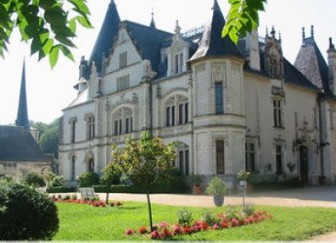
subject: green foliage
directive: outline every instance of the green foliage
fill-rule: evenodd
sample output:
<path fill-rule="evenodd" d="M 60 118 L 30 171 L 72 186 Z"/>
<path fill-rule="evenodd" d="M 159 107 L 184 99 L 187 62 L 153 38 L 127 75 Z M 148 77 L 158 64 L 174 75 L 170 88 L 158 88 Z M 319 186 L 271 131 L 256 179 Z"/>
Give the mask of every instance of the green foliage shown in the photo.
<path fill-rule="evenodd" d="M 225 182 L 223 180 L 216 176 L 211 179 L 207 188 L 206 189 L 206 193 L 210 195 L 221 195 L 225 194 L 227 190 L 226 187 Z"/>
<path fill-rule="evenodd" d="M 251 32 L 259 26 L 259 18 L 258 11 L 265 11 L 264 5 L 268 0 L 228 0 L 231 5 L 229 12 L 227 16 L 227 22 L 224 27 L 222 33 L 222 37 L 229 36 L 234 43 L 238 43 L 239 37 L 244 36 L 249 32 Z"/>
<path fill-rule="evenodd" d="M 79 187 L 89 187 L 93 185 L 99 184 L 99 181 L 100 179 L 98 174 L 94 172 L 85 172 L 81 174 L 78 179 L 79 181 Z"/>
<path fill-rule="evenodd" d="M 58 175 L 57 175 L 51 180 L 50 187 L 62 187 L 64 184 L 64 176 Z"/>
<path fill-rule="evenodd" d="M 179 225 L 184 226 L 191 226 L 192 224 L 193 219 L 192 214 L 193 213 L 189 210 L 184 208 L 185 209 L 178 210 L 177 213 L 177 221 Z"/>
<path fill-rule="evenodd" d="M 242 170 L 238 172 L 237 175 L 237 179 L 242 181 L 246 181 L 250 178 L 251 174 L 251 173 L 245 170 Z"/>
<path fill-rule="evenodd" d="M 56 159 L 57 157 L 58 159 L 58 146 L 59 130 L 58 121 L 56 122 L 54 122 L 47 126 L 46 130 L 45 131 L 40 137 L 39 142 L 39 144 L 43 153 L 50 153 L 54 155 Z"/>
<path fill-rule="evenodd" d="M 216 217 L 218 216 L 214 214 L 215 213 L 208 211 L 204 211 L 202 217 L 202 221 L 206 222 L 208 225 L 212 226 L 216 224 L 219 224 L 220 222 L 220 218 Z"/>
<path fill-rule="evenodd" d="M 175 158 L 175 145 L 171 143 L 167 145 L 163 145 L 161 138 L 152 138 L 150 133 L 146 131 L 142 133 L 140 140 L 138 141 L 131 137 L 126 140 L 125 147 L 121 147 L 113 146 L 113 153 L 112 151 L 113 162 L 119 164 L 122 170 L 132 181 L 136 185 L 141 185 L 146 188 L 158 181 L 161 173 L 167 170 L 171 167 L 171 163 Z"/>
<path fill-rule="evenodd" d="M 253 214 L 255 210 L 254 204 L 252 202 L 248 202 L 247 204 L 246 202 L 244 206 L 243 204 L 242 212 L 249 216 Z"/>
<path fill-rule="evenodd" d="M 27 186 L 11 182 L 0 181 L 0 241 L 18 240 L 22 241 L 27 240 L 51 240 L 59 228 L 59 223 L 56 206 L 52 201 L 48 199 L 46 195 L 35 190 Z"/>
<path fill-rule="evenodd" d="M 46 184 L 42 175 L 40 175 L 34 172 L 29 172 L 31 173 L 26 174 L 23 179 L 22 182 L 27 185 L 35 187 L 42 187 L 46 185 Z"/>
<path fill-rule="evenodd" d="M 111 185 L 115 185 L 120 184 L 120 178 L 122 174 L 122 171 L 118 163 L 110 163 L 104 168 L 103 173 L 101 180 L 102 184 Z"/>
<path fill-rule="evenodd" d="M 92 27 L 88 17 L 90 12 L 86 4 L 86 0 L 2 0 L 0 3 L 0 55 L 4 58 L 4 53 L 7 49 L 13 30 L 17 28 L 20 32 L 23 41 L 27 42 L 31 40 L 31 55 L 38 53 L 39 60 L 49 55 L 49 61 L 52 68 L 57 64 L 59 52 L 61 52 L 70 59 L 74 60 L 69 48 L 76 47 L 72 41 L 76 34 L 76 27 L 77 23 L 86 28 Z"/>
<path fill-rule="evenodd" d="M 47 188 L 47 192 L 50 193 L 63 193 L 76 192 L 77 188 L 67 187 L 62 187 L 58 186 L 60 187 L 51 187 Z"/>
<path fill-rule="evenodd" d="M 192 184 L 196 186 L 200 186 L 202 182 L 202 177 L 199 175 L 192 175 Z"/>

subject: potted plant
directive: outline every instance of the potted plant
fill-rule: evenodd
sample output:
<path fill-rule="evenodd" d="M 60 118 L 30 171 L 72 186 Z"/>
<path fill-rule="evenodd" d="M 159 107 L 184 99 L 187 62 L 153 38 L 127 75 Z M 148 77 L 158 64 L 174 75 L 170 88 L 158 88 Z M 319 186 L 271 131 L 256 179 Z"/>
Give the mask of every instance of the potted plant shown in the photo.
<path fill-rule="evenodd" d="M 202 178 L 200 175 L 193 175 L 192 178 L 193 193 L 196 194 L 201 194 L 201 190 L 202 192 L 201 188 Z"/>
<path fill-rule="evenodd" d="M 224 195 L 227 191 L 227 189 L 224 181 L 218 177 L 213 177 L 210 181 L 208 186 L 206 189 L 206 193 L 213 196 L 214 204 L 218 207 L 223 205 L 224 201 Z"/>

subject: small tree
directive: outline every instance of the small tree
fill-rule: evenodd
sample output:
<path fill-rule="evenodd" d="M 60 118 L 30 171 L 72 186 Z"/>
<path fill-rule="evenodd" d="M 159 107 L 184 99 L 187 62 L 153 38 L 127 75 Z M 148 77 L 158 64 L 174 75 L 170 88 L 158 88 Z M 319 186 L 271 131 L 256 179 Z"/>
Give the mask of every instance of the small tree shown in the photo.
<path fill-rule="evenodd" d="M 81 174 L 78 179 L 79 181 L 79 187 L 92 187 L 90 186 L 95 185 L 99 184 L 99 181 L 100 179 L 98 174 L 94 172 L 85 172 Z"/>
<path fill-rule="evenodd" d="M 141 138 L 138 141 L 131 137 L 129 137 L 126 141 L 125 147 L 118 147 L 114 145 L 112 154 L 113 162 L 118 163 L 123 171 L 132 181 L 136 185 L 142 186 L 146 192 L 148 206 L 150 227 L 152 230 L 152 215 L 150 197 L 150 191 L 149 193 L 150 186 L 157 182 L 160 173 L 171 167 L 171 161 L 175 159 L 175 143 L 170 143 L 165 146 L 160 138 L 152 138 L 150 132 L 146 131 L 141 134 Z"/>
<path fill-rule="evenodd" d="M 112 185 L 119 184 L 120 182 L 120 178 L 122 174 L 121 168 L 120 168 L 119 164 L 115 163 L 109 163 L 105 168 L 104 167 L 103 174 L 101 178 L 102 183 L 106 184 L 107 188 L 106 199 L 106 203 L 108 203 L 109 197 L 109 193 L 111 186 Z"/>
<path fill-rule="evenodd" d="M 43 176 L 35 172 L 31 172 L 27 174 L 26 174 L 23 179 L 23 183 L 30 186 L 37 187 L 44 187 L 46 185 L 44 180 Z"/>

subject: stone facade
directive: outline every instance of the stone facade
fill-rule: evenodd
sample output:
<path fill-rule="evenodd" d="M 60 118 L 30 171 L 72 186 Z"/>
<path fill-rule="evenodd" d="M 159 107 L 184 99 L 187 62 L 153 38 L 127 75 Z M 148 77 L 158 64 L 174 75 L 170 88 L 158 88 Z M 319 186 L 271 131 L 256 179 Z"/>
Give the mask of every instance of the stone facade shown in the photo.
<path fill-rule="evenodd" d="M 288 175 L 292 173 L 307 183 L 317 184 L 319 176 L 324 175 L 331 182 L 336 174 L 335 161 L 336 136 L 335 131 L 335 97 L 316 85 L 283 57 L 281 47 L 281 40 L 276 38 L 274 30 L 260 42 L 257 31 L 244 39 L 236 46 L 228 40 L 214 39 L 212 35 L 220 35 L 218 24 L 224 19 L 216 1 L 213 8 L 213 21 L 204 31 L 200 42 L 181 34 L 178 22 L 173 34 L 155 29 L 155 25 L 144 26 L 128 21 L 123 21 L 112 26 L 119 29 L 111 44 L 111 52 L 100 60 L 102 65 L 98 72 L 93 58 L 88 61 L 82 60 L 80 81 L 77 86 L 78 96 L 73 103 L 64 109 L 61 121 L 61 135 L 59 151 L 60 170 L 69 183 L 75 183 L 76 178 L 85 171 L 94 171 L 98 173 L 111 161 L 111 150 L 112 144 L 122 145 L 129 134 L 138 138 L 142 130 L 151 130 L 154 136 L 162 137 L 165 142 L 179 141 L 179 145 L 176 150 L 177 158 L 174 165 L 186 174 L 221 175 L 228 178 L 233 177 L 242 169 L 264 174 Z M 112 0 L 107 15 L 116 10 L 116 6 Z M 294 165 L 294 171 L 290 172 L 288 165 Z"/>

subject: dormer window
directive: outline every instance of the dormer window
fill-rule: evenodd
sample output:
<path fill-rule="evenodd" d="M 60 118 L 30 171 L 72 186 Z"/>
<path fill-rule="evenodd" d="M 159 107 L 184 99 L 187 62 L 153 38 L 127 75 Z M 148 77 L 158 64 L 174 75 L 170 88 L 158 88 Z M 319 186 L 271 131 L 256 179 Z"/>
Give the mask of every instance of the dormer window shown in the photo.
<path fill-rule="evenodd" d="M 180 54 L 176 54 L 175 57 L 175 71 L 174 69 L 175 74 L 181 73 L 183 70 L 183 53 L 178 53 Z"/>
<path fill-rule="evenodd" d="M 120 52 L 119 59 L 119 69 L 123 68 L 127 66 L 127 52 L 122 52 L 121 54 Z"/>

